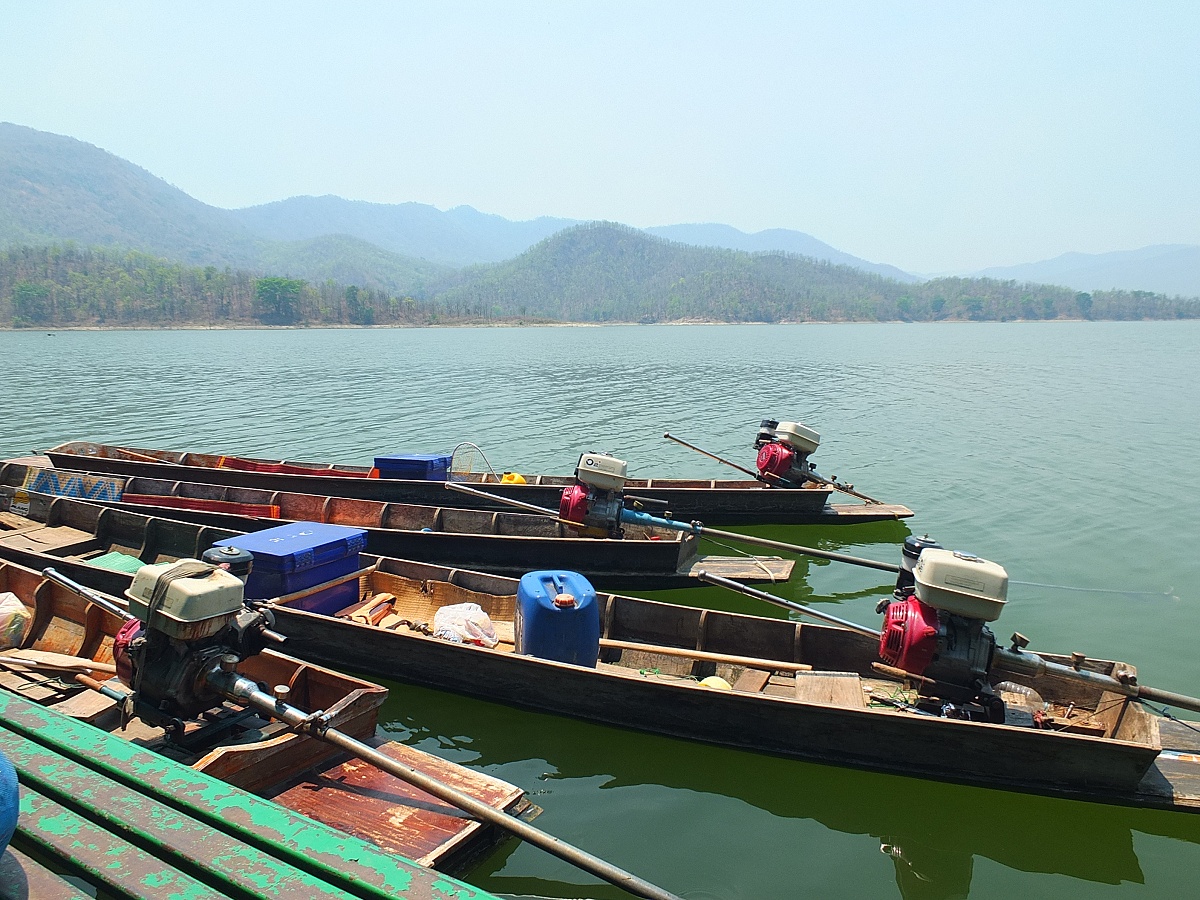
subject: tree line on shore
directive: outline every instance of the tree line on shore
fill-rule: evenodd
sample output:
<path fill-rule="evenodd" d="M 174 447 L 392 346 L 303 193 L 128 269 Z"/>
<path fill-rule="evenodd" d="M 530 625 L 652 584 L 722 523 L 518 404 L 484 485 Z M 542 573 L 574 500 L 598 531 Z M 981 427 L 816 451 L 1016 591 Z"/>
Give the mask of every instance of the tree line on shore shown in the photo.
<path fill-rule="evenodd" d="M 162 327 L 186 325 L 275 326 L 467 324 L 493 322 L 661 322 L 695 320 L 735 322 L 825 321 L 989 321 L 1076 319 L 1128 320 L 1199 317 L 1200 300 L 1172 298 L 1146 291 L 1076 291 L 1062 287 L 973 278 L 944 278 L 908 285 L 858 270 L 784 253 L 751 253 L 675 244 L 623 226 L 597 222 L 554 235 L 520 256 L 500 264 L 464 268 L 432 281 L 416 296 L 398 296 L 383 288 L 254 273 L 215 266 L 190 266 L 141 252 L 80 247 L 72 243 L 0 249 L 0 327 Z"/>

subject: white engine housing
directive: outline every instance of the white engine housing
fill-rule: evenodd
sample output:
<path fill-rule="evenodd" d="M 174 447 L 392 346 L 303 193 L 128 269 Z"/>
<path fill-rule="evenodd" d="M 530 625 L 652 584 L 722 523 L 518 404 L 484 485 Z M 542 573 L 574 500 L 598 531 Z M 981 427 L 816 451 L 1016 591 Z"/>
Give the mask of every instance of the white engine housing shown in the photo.
<path fill-rule="evenodd" d="M 627 463 L 608 454 L 594 453 L 583 453 L 580 458 L 575 471 L 575 476 L 580 482 L 604 491 L 619 491 L 623 489 L 627 479 Z"/>
<path fill-rule="evenodd" d="M 216 569 L 203 576 L 178 578 L 171 582 L 152 622 L 147 621 L 151 599 L 161 578 L 174 568 L 186 563 L 199 564 L 197 560 L 184 559 L 177 562 L 142 566 L 135 575 L 131 587 L 125 592 L 131 612 L 150 627 L 159 629 L 172 637 L 188 640 L 210 637 L 220 631 L 244 608 L 244 586 L 241 580 L 223 569 Z"/>
<path fill-rule="evenodd" d="M 998 619 L 1007 601 L 1008 574 L 1002 566 L 972 555 L 939 548 L 925 548 L 921 553 L 913 573 L 917 598 L 928 606 L 967 618 L 989 622 Z"/>
<path fill-rule="evenodd" d="M 820 441 L 820 436 L 818 432 L 798 422 L 780 422 L 774 429 L 774 437 L 805 454 L 814 452 L 818 448 Z"/>

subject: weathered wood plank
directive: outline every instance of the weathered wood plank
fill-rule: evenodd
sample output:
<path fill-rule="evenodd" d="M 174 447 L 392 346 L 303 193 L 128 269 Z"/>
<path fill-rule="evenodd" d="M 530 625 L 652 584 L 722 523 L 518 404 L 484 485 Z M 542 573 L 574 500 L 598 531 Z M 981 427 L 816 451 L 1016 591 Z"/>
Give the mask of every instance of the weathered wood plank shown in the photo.
<path fill-rule="evenodd" d="M 759 669 L 747 668 L 733 685 L 733 690 L 750 693 L 760 693 L 768 682 L 772 672 Z"/>
<path fill-rule="evenodd" d="M 50 870 L 16 848 L 10 845 L 5 853 L 0 854 L 0 900 L 88 900 L 89 896 L 64 879 L 61 875 Z"/>
<path fill-rule="evenodd" d="M 797 672 L 795 679 L 795 698 L 803 702 L 816 703 L 851 708 L 865 707 L 866 703 L 861 679 L 857 673 L 839 672 Z"/>
<path fill-rule="evenodd" d="M 272 799 L 300 812 L 310 814 L 318 809 L 323 821 L 341 830 L 367 838 L 394 852 L 400 852 L 426 866 L 442 869 L 457 868 L 455 857 L 478 853 L 503 835 L 494 835 L 481 847 L 478 833 L 489 828 L 446 803 L 357 760 L 347 760 L 308 775 Z M 520 810 L 527 802 L 521 789 L 482 773 L 473 772 L 403 745 L 388 743 L 376 745 L 381 752 L 499 810 Z"/>
<path fill-rule="evenodd" d="M 77 722 L 0 690 L 0 745 L 9 737 L 25 739 L 101 775 L 222 832 L 257 847 L 268 847 L 275 858 L 356 896 L 385 898 L 422 896 L 432 881 L 414 862 L 382 852 L 379 847 L 219 781 L 207 775 L 147 751 L 100 730 Z"/>

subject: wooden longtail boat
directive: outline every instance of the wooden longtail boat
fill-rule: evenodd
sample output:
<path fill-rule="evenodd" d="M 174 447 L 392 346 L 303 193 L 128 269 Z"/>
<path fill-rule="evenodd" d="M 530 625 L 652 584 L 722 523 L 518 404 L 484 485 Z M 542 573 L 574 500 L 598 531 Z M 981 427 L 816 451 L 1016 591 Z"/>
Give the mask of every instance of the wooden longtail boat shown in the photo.
<path fill-rule="evenodd" d="M 552 519 L 532 514 L 421 506 L 140 478 L 122 478 L 97 474 L 47 470 L 12 462 L 0 465 L 0 485 L 19 489 L 31 483 L 45 473 L 47 492 L 68 485 L 75 474 L 103 495 L 96 501 L 130 510 L 154 509 L 171 518 L 243 532 L 257 531 L 296 521 L 319 522 L 365 528 L 368 553 L 413 558 L 516 575 L 535 569 L 562 568 L 582 572 L 597 583 L 611 587 L 635 583 L 649 588 L 694 585 L 693 572 L 703 569 L 743 581 L 787 582 L 796 563 L 779 557 L 699 555 L 697 536 L 666 529 L 627 525 L 623 539 L 574 536 L 569 528 Z"/>
<path fill-rule="evenodd" d="M 445 502 L 445 485 L 438 481 L 371 477 L 372 468 L 137 448 L 76 441 L 61 444 L 46 453 L 56 467 L 114 474 L 209 483 L 269 490 L 438 506 Z M 708 524 L 850 524 L 910 517 L 913 511 L 903 506 L 886 504 L 828 504 L 832 488 L 810 483 L 802 488 L 787 489 L 772 487 L 755 480 L 654 479 L 629 479 L 624 487 L 627 494 L 664 501 L 677 520 L 700 520 Z M 477 473 L 462 477 L 467 483 L 487 487 L 488 491 L 543 507 L 557 508 L 562 490 L 575 482 L 573 476 L 527 475 L 525 484 L 498 483 L 492 475 Z M 458 505 L 492 509 L 503 508 L 484 499 L 460 494 L 455 500 Z"/>
<path fill-rule="evenodd" d="M 905 684 L 878 674 L 878 641 L 841 628 L 692 608 L 610 594 L 599 594 L 602 656 L 596 669 L 514 654 L 513 616 L 516 582 L 499 576 L 385 558 L 372 560 L 360 583 L 362 601 L 332 617 L 302 611 L 286 596 L 273 605 L 278 629 L 289 636 L 290 648 L 307 659 L 495 701 L 620 726 L 762 752 L 921 777 L 1094 801 L 1200 812 L 1200 743 L 1194 730 L 1155 718 L 1127 697 L 1054 675 L 1011 679 L 1036 691 L 1049 705 L 1050 729 L 1037 728 L 1014 694 L 1005 725 L 916 713 Z M 85 557 L 112 548 L 112 540 L 97 541 L 89 529 L 49 529 L 32 520 L 0 515 L 0 555 L 16 554 L 38 566 L 50 561 L 77 579 L 109 591 L 123 590 L 131 576 L 90 565 Z M 93 516 L 107 515 L 109 534 L 124 532 L 123 545 L 146 561 L 158 560 L 168 543 L 176 556 L 193 556 L 226 532 L 90 506 Z M 448 642 L 411 630 L 430 621 L 437 606 L 475 601 L 489 614 L 503 642 L 493 649 Z M 1084 668 L 1105 674 L 1132 668 L 1112 661 L 1085 660 Z M 697 679 L 717 674 L 733 687 L 728 691 L 702 686 Z"/>
<path fill-rule="evenodd" d="M 111 678 L 114 636 L 124 621 L 30 569 L 11 562 L 0 562 L 0 592 L 13 592 L 33 616 L 20 647 L 0 652 L 0 688 L 150 749 L 237 788 L 241 788 L 393 854 L 391 864 L 410 870 L 414 879 L 423 879 L 422 866 L 459 873 L 506 835 L 394 777 L 349 758 L 333 746 L 224 701 L 183 722 L 182 734 L 134 718 L 123 723 L 121 703 L 73 681 L 73 675 L 45 671 L 38 661 L 56 662 L 47 652 L 96 662 L 92 676 L 99 682 Z M 290 702 L 309 710 L 323 710 L 330 715 L 330 725 L 372 745 L 389 756 L 516 816 L 534 811 L 521 788 L 376 736 L 377 712 L 389 693 L 383 687 L 269 650 L 242 660 L 238 672 L 265 685 L 288 685 Z"/>

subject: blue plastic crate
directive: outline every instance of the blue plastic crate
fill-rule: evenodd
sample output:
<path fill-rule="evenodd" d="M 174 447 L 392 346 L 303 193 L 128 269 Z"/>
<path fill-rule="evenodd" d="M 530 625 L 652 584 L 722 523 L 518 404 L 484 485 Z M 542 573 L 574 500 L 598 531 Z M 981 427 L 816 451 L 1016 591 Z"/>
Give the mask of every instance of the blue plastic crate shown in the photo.
<path fill-rule="evenodd" d="M 214 546 L 232 546 L 250 552 L 254 558 L 246 589 L 246 598 L 257 599 L 272 598 L 307 589 L 352 573 L 361 568 L 359 554 L 366 546 L 367 533 L 364 529 L 310 522 L 297 522 L 215 542 Z M 300 599 L 290 605 L 295 608 L 322 613 L 333 613 L 358 600 L 358 581 L 350 581 Z"/>
<path fill-rule="evenodd" d="M 427 454 L 396 454 L 398 455 L 376 456 L 374 462 L 381 478 L 395 479 L 445 481 L 453 458 L 449 455 Z"/>

